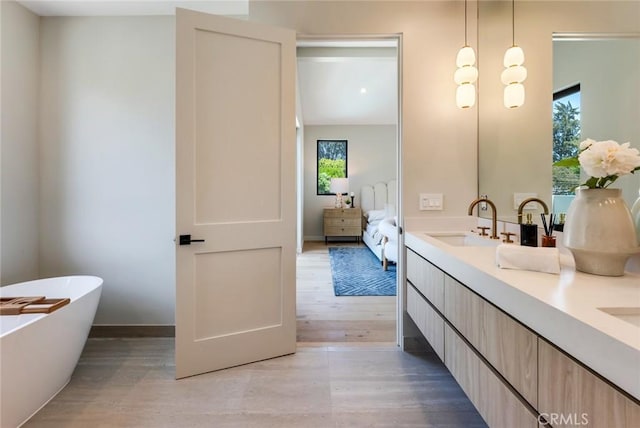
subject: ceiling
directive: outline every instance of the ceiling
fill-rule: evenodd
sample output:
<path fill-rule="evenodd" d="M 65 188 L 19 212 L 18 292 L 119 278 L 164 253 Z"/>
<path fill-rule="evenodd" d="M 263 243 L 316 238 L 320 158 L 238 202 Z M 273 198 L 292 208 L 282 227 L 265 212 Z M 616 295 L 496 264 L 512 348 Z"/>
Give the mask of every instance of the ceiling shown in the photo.
<path fill-rule="evenodd" d="M 298 76 L 302 116 L 302 122 L 306 125 L 378 125 L 395 124 L 397 120 L 397 67 L 396 48 L 384 46 L 368 47 L 307 47 L 298 47 Z"/>
<path fill-rule="evenodd" d="M 302 40 L 298 41 L 298 78 L 302 113 L 301 122 L 307 125 L 348 125 L 395 124 L 397 120 L 397 60 L 395 42 L 383 40 Z M 249 4 L 248 0 L 40 0 L 18 0 L 21 4 L 41 16 L 115 16 L 174 15 L 176 6 L 213 14 L 244 16 L 249 15 Z"/>

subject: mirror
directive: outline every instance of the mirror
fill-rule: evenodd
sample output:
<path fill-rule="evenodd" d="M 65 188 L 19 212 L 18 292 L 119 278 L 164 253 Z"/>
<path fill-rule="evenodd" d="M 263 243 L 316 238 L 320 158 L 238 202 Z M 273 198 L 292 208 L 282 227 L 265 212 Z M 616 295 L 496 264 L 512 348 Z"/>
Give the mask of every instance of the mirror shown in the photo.
<path fill-rule="evenodd" d="M 640 86 L 640 23 L 637 19 L 640 5 L 636 2 L 516 2 L 513 28 L 511 2 L 481 1 L 478 12 L 478 65 L 480 73 L 478 88 L 478 193 L 489 197 L 496 204 L 499 220 L 517 222 L 517 201 L 515 195 L 535 194 L 552 208 L 552 108 L 554 91 L 581 83 L 581 141 L 589 137 L 596 140 L 611 139 L 623 143 L 629 141 L 633 147 L 640 148 Z M 500 80 L 504 53 L 513 41 L 523 48 L 528 75 L 524 83 L 526 93 L 524 106 L 508 110 L 503 104 L 503 86 Z M 619 178 L 612 187 L 621 187 L 629 207 L 638 197 L 640 174 Z M 539 218 L 540 207 L 535 204 L 528 204 L 535 217 Z M 614 54 L 618 51 L 623 62 L 614 62 Z M 491 217 L 491 211 L 480 211 L 481 217 Z M 583 32 L 579 34 L 563 33 L 563 29 Z M 556 212 L 567 210 L 556 203 Z M 597 77 L 587 77 L 590 71 Z"/>
<path fill-rule="evenodd" d="M 614 140 L 620 143 L 630 142 L 632 147 L 640 149 L 640 79 L 640 35 L 618 35 L 614 36 L 592 35 L 576 35 L 556 34 L 553 43 L 553 84 L 554 94 L 559 94 L 563 89 L 579 87 L 578 91 L 566 100 L 579 96 L 580 106 L 570 105 L 577 108 L 581 131 L 579 141 L 589 138 L 596 140 Z M 640 186 L 640 173 L 621 177 L 610 187 L 621 188 L 623 197 L 630 208 L 638 197 L 638 190 Z M 566 212 L 570 201 L 573 197 L 564 197 L 553 195 L 554 212 Z M 582 177 L 578 183 L 583 183 L 586 177 Z M 569 101 L 563 105 L 568 106 Z"/>

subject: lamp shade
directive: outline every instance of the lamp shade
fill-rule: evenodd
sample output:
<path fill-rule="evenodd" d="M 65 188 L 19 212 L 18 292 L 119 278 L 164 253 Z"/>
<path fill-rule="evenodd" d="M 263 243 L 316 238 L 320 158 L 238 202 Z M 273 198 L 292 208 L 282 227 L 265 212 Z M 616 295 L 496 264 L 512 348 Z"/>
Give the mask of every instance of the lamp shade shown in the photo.
<path fill-rule="evenodd" d="M 470 83 L 474 83 L 478 77 L 478 69 L 474 66 L 465 66 L 457 69 L 454 75 L 454 81 L 459 85 Z"/>
<path fill-rule="evenodd" d="M 525 59 L 523 50 L 518 46 L 513 46 L 506 50 L 504 57 L 504 67 L 508 67 L 518 65 L 522 65 Z"/>
<path fill-rule="evenodd" d="M 336 194 L 341 194 L 348 193 L 349 189 L 349 179 L 347 178 L 331 178 L 330 185 L 330 192 Z"/>
<path fill-rule="evenodd" d="M 510 108 L 514 108 L 522 106 L 524 104 L 525 96 L 525 91 L 524 86 L 520 83 L 514 83 L 506 86 L 504 90 L 504 103 L 505 107 Z"/>
<path fill-rule="evenodd" d="M 474 65 L 476 60 L 475 52 L 472 47 L 468 46 L 464 46 L 464 47 L 460 49 L 457 55 L 456 59 L 456 63 L 457 67 L 461 67 Z"/>
<path fill-rule="evenodd" d="M 502 71 L 501 80 L 504 85 L 508 85 L 514 83 L 521 83 L 526 79 L 527 75 L 527 71 L 525 67 L 521 65 L 511 66 Z"/>
<path fill-rule="evenodd" d="M 462 108 L 467 108 L 472 107 L 475 103 L 475 86 L 472 84 L 463 84 L 458 87 L 456 93 L 456 101 L 457 107 Z"/>

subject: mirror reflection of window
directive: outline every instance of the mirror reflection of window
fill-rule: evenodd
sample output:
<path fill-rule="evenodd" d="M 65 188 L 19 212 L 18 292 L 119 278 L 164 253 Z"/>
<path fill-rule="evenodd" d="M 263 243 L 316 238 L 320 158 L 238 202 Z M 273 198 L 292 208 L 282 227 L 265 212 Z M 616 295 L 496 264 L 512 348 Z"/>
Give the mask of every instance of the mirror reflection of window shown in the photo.
<path fill-rule="evenodd" d="M 581 135 L 581 125 L 580 118 L 581 104 L 580 83 L 556 92 L 553 97 L 553 162 L 567 158 L 574 157 L 578 154 Z M 565 212 L 575 193 L 575 189 L 580 183 L 580 166 L 575 167 L 553 167 L 552 181 L 553 185 L 553 211 L 558 213 Z"/>

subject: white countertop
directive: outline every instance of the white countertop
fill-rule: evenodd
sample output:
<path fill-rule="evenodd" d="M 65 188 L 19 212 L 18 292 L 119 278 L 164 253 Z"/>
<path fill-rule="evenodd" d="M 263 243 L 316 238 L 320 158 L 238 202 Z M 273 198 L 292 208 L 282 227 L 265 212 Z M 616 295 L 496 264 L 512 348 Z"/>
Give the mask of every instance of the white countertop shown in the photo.
<path fill-rule="evenodd" d="M 475 247 L 453 246 L 429 236 L 423 231 L 412 231 L 405 234 L 405 245 L 429 260 L 441 269 L 504 311 L 636 398 L 640 400 L 640 327 L 596 309 L 606 307 L 640 307 L 640 273 L 626 273 L 621 277 L 605 277 L 576 272 L 571 254 L 567 250 L 561 249 L 561 271 L 559 275 L 519 270 L 499 269 L 495 262 L 495 247 Z"/>

